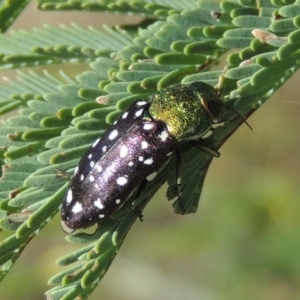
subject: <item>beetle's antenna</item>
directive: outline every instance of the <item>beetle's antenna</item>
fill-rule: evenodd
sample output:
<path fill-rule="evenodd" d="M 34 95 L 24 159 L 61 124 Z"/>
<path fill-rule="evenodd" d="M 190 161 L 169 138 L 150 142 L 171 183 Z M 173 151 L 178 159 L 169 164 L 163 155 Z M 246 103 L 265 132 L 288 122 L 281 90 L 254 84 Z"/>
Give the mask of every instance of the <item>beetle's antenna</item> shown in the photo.
<path fill-rule="evenodd" d="M 253 129 L 242 115 L 237 111 L 231 107 L 227 105 L 225 105 L 226 108 L 236 113 L 243 121 L 252 131 Z"/>

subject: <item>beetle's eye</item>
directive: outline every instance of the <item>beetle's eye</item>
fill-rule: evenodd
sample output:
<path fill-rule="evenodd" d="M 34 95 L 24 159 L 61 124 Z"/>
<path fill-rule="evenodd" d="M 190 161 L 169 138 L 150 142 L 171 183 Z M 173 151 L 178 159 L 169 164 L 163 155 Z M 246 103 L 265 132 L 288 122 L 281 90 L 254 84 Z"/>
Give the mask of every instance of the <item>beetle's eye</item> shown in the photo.
<path fill-rule="evenodd" d="M 224 109 L 224 107 L 219 105 L 221 104 L 220 103 L 216 101 L 208 101 L 207 104 L 207 109 L 209 112 L 211 116 L 213 121 L 218 121 L 221 116 L 222 116 Z"/>

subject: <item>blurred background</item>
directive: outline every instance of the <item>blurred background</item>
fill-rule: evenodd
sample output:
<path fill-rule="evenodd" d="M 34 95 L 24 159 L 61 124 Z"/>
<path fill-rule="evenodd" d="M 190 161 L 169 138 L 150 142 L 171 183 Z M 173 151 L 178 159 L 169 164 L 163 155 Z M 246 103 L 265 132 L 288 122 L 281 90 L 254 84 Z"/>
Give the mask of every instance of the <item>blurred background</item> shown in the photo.
<path fill-rule="evenodd" d="M 248 120 L 254 130 L 250 131 L 247 126 L 242 126 L 220 150 L 221 157 L 214 160 L 208 172 L 197 214 L 182 216 L 174 214 L 171 204 L 166 199 L 165 194 L 166 188 L 161 189 L 150 203 L 144 212 L 145 222 L 136 222 L 106 276 L 89 299 L 93 300 L 100 299 L 112 300 L 119 299 L 193 300 L 262 299 L 299 299 L 300 291 L 300 187 L 299 180 L 300 158 L 300 107 L 299 86 L 300 74 L 298 73 L 286 84 L 262 107 Z M 65 235 L 61 229 L 58 215 L 28 246 L 10 273 L 1 284 L 0 300 L 35 300 L 44 299 L 44 292 L 50 288 L 47 284 L 47 280 L 62 269 L 55 265 L 55 260 L 80 246 L 67 243 L 64 239 Z M 79 25 L 86 26 L 90 25 L 101 30 L 103 22 L 108 25 L 134 23 L 142 19 L 130 16 L 108 15 L 97 13 L 67 12 L 39 12 L 33 5 L 29 5 L 11 29 L 16 30 L 27 30 L 47 24 L 57 26 L 62 23 L 68 25 L 75 21 Z M 70 75 L 89 69 L 88 65 L 78 64 L 65 71 Z M 14 79 L 16 75 L 15 71 L 1 72 L 1 78 L 5 76 Z M 61 67 L 57 65 L 46 69 L 55 72 Z M 46 68 L 31 68 L 38 72 Z"/>

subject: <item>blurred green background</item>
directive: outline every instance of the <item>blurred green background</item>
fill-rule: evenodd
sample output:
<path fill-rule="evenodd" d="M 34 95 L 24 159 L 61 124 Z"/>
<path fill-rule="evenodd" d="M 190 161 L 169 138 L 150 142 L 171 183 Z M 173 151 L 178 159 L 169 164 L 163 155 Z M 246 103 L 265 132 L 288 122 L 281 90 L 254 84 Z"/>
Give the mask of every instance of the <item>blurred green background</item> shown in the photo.
<path fill-rule="evenodd" d="M 110 300 L 121 299 L 191 300 L 264 299 L 300 299 L 300 187 L 299 180 L 300 158 L 300 110 L 299 83 L 300 77 L 299 72 L 285 85 L 261 108 L 248 120 L 254 130 L 250 131 L 247 126 L 243 125 L 220 150 L 222 157 L 213 161 L 207 176 L 198 211 L 196 214 L 184 216 L 174 214 L 171 205 L 165 198 L 165 188 L 160 190 L 144 212 L 145 222 L 136 222 L 108 273 L 90 298 L 91 300 L 102 299 Z M 62 269 L 54 264 L 55 260 L 65 254 L 80 247 L 66 242 L 60 226 L 60 220 L 57 216 L 28 246 L 10 273 L 1 285 L 0 300 L 27 300 L 44 299 L 44 292 L 50 288 L 46 280 Z M 83 26 L 91 25 L 100 30 L 103 23 L 109 24 L 134 22 L 132 16 L 108 15 L 97 13 L 61 12 L 62 13 L 39 12 L 30 4 L 12 28 L 29 30 L 33 27 L 40 27 L 45 23 L 57 26 L 61 23 L 68 25 L 73 21 Z M 89 68 L 84 65 L 75 65 L 65 72 L 71 75 Z M 15 78 L 15 71 L 1 72 L 2 76 Z M 61 66 L 51 66 L 51 71 L 55 72 Z"/>

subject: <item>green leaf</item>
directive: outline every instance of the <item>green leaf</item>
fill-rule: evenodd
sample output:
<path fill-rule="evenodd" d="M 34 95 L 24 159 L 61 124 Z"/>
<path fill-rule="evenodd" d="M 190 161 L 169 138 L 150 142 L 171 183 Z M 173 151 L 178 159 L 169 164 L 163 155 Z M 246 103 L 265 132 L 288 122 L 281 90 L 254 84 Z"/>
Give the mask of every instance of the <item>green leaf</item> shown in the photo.
<path fill-rule="evenodd" d="M 0 30 L 1 32 L 5 32 L 13 23 L 26 6 L 30 3 L 30 0 L 21 0 L 17 1 L 1 1 L 0 6 Z"/>
<path fill-rule="evenodd" d="M 62 24 L 58 29 L 45 24 L 44 29 L 34 29 L 33 32 L 19 31 L 11 31 L 9 35 L 0 35 L 0 42 L 1 46 L 0 53 L 0 69 L 19 68 L 25 66 L 45 65 L 71 62 L 82 62 L 93 61 L 98 57 L 109 56 L 112 51 L 116 51 L 130 42 L 130 35 L 124 37 L 124 33 L 120 33 L 107 27 L 104 27 L 109 34 L 105 34 L 93 28 L 84 29 L 74 23 L 71 28 Z"/>

